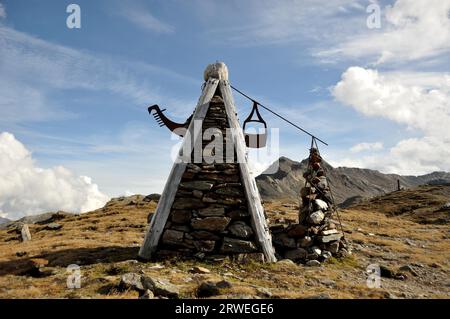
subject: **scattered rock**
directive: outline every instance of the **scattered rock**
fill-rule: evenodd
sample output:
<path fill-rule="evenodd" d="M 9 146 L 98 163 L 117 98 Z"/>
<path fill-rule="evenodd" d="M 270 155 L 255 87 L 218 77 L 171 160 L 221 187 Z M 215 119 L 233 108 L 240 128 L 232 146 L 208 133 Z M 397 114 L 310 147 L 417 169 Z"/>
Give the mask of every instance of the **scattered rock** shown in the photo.
<path fill-rule="evenodd" d="M 216 285 L 215 283 L 208 281 L 209 282 L 204 282 L 200 284 L 200 285 L 197 289 L 196 293 L 197 297 L 203 298 L 208 297 L 215 296 L 220 294 L 220 290 Z"/>
<path fill-rule="evenodd" d="M 400 271 L 404 271 L 409 272 L 413 275 L 417 277 L 418 276 L 420 275 L 415 271 L 413 267 L 409 265 L 405 265 L 399 268 Z"/>
<path fill-rule="evenodd" d="M 21 238 L 23 242 L 30 241 L 32 237 L 30 232 L 29 227 L 27 224 L 23 224 L 20 229 L 21 237 Z"/>
<path fill-rule="evenodd" d="M 123 275 L 122 274 L 121 279 L 118 288 L 120 291 L 124 291 L 130 289 L 136 290 L 141 292 L 145 292 L 146 291 L 148 287 L 144 287 L 144 286 L 141 279 L 142 275 L 135 273 L 127 273 Z"/>
<path fill-rule="evenodd" d="M 63 226 L 61 224 L 55 223 L 51 223 L 49 224 L 44 228 L 47 230 L 58 230 L 62 228 Z"/>
<path fill-rule="evenodd" d="M 143 201 L 148 202 L 153 201 L 158 202 L 161 196 L 160 194 L 153 193 L 148 195 L 143 198 Z"/>
<path fill-rule="evenodd" d="M 314 267 L 315 266 L 320 266 L 320 262 L 317 260 L 310 260 L 306 262 L 306 266 Z"/>
<path fill-rule="evenodd" d="M 190 272 L 198 274 L 207 274 L 211 272 L 209 269 L 199 266 L 197 266 L 193 267 L 190 271 Z"/>
<path fill-rule="evenodd" d="M 152 278 L 144 276 L 142 276 L 142 281 L 145 287 L 150 287 L 150 289 L 154 294 L 156 296 L 161 297 L 165 297 L 175 299 L 179 298 L 179 289 L 177 286 L 172 284 L 168 281 L 163 279 L 157 278 Z"/>
<path fill-rule="evenodd" d="M 217 281 L 216 286 L 220 289 L 227 289 L 232 287 L 232 284 L 229 282 L 225 280 L 223 280 L 218 282 Z"/>
<path fill-rule="evenodd" d="M 231 283 L 227 281 L 223 280 L 216 283 L 209 281 L 201 283 L 197 289 L 196 294 L 198 297 L 202 298 L 216 296 L 221 294 L 222 293 L 222 289 L 227 289 L 232 287 Z"/>
<path fill-rule="evenodd" d="M 154 299 L 154 294 L 151 290 L 147 289 L 144 293 L 140 294 L 139 299 Z"/>
<path fill-rule="evenodd" d="M 28 253 L 24 251 L 17 251 L 16 254 L 17 257 L 22 257 L 27 255 Z"/>
<path fill-rule="evenodd" d="M 257 295 L 264 298 L 268 298 L 272 297 L 272 295 L 271 291 L 267 288 L 262 287 L 258 287 L 256 288 L 257 294 Z"/>

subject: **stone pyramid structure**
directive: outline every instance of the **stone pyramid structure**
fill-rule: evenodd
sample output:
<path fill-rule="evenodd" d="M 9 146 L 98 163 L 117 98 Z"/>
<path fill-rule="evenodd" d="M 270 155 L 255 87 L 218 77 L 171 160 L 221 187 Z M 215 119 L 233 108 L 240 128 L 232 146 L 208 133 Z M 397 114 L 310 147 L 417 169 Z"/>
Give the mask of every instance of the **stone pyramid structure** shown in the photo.
<path fill-rule="evenodd" d="M 174 256 L 196 257 L 202 259 L 218 259 L 226 257 L 272 262 L 276 260 L 271 238 L 255 179 L 249 172 L 244 135 L 239 124 L 228 78 L 228 70 L 222 62 L 207 66 L 205 73 L 205 82 L 202 93 L 188 127 L 178 157 L 173 166 L 155 212 L 139 254 L 142 259 L 150 259 Z"/>

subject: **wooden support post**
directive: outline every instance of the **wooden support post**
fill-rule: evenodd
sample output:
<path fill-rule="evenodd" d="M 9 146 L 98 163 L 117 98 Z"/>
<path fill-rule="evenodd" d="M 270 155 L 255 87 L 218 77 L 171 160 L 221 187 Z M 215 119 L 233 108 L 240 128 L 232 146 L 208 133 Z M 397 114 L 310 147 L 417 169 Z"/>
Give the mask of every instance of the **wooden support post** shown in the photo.
<path fill-rule="evenodd" d="M 210 78 L 206 83 L 196 108 L 188 129 L 191 140 L 189 141 L 185 138 L 178 155 L 177 160 L 173 166 L 156 209 L 155 215 L 150 224 L 142 246 L 141 247 L 139 253 L 140 258 L 150 260 L 156 250 L 160 238 L 163 232 L 181 180 L 182 176 L 186 169 L 187 164 L 183 159 L 183 153 L 185 143 L 191 143 L 190 148 L 190 154 L 192 152 L 197 140 L 202 138 L 202 130 L 198 130 L 194 133 L 194 123 L 197 119 L 203 121 L 208 111 L 210 99 L 214 96 L 219 80 Z"/>
<path fill-rule="evenodd" d="M 260 197 L 256 182 L 253 176 L 251 176 L 248 166 L 245 141 L 242 129 L 237 119 L 236 110 L 233 99 L 229 82 L 226 80 L 220 80 L 219 87 L 221 91 L 225 106 L 229 125 L 233 132 L 232 136 L 236 151 L 240 169 L 241 177 L 244 187 L 249 211 L 251 216 L 252 226 L 256 233 L 256 238 L 265 256 L 266 261 L 271 262 L 275 262 L 276 260 L 275 254 L 270 233 L 264 214 L 264 210 L 262 206 Z"/>

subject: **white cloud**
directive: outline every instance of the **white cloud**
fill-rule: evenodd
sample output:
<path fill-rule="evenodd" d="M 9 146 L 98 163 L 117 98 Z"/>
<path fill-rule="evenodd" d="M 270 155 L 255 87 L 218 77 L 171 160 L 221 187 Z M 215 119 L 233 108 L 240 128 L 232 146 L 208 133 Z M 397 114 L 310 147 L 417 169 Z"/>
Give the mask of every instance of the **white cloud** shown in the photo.
<path fill-rule="evenodd" d="M 342 34 L 337 39 L 337 46 L 330 49 L 319 50 L 317 56 L 323 59 L 331 59 L 335 61 L 337 57 L 346 58 L 370 58 L 373 63 L 400 62 L 412 61 L 425 58 L 433 58 L 440 56 L 447 60 L 450 49 L 450 0 L 431 0 L 427 1 L 407 0 L 397 0 L 393 6 L 387 6 L 384 11 L 384 19 L 381 20 L 382 26 L 381 30 L 365 28 L 364 32 L 355 30 L 354 34 Z"/>
<path fill-rule="evenodd" d="M 354 28 L 353 17 L 346 14 L 362 11 L 358 1 L 352 0 L 341 0 L 329 1 L 325 0 L 279 1 L 270 1 L 250 0 L 248 1 L 225 1 L 217 2 L 197 1 L 195 6 L 198 16 L 204 23 L 212 37 L 221 43 L 232 44 L 241 46 L 264 45 L 290 44 L 294 42 L 298 43 L 303 41 L 316 42 L 333 39 L 340 32 L 350 33 L 349 29 Z"/>
<path fill-rule="evenodd" d="M 47 97 L 56 90 L 75 89 L 82 89 L 90 91 L 107 91 L 119 96 L 125 97 L 130 101 L 130 105 L 142 106 L 147 104 L 151 101 L 158 103 L 164 102 L 179 105 L 183 102 L 180 99 L 165 97 L 160 93 L 156 86 L 149 83 L 153 77 L 163 76 L 174 78 L 189 83 L 199 83 L 192 79 L 163 68 L 139 62 L 131 62 L 119 60 L 106 56 L 84 52 L 48 42 L 4 26 L 0 24 L 0 58 L 2 71 L 0 75 L 0 120 L 8 123 L 66 118 L 75 114 L 64 110 L 64 105 L 55 105 Z"/>
<path fill-rule="evenodd" d="M 341 79 L 333 88 L 332 93 L 338 101 L 353 108 L 364 115 L 371 117 L 382 117 L 406 126 L 408 130 L 416 132 L 423 136 L 403 140 L 399 142 L 386 153 L 368 155 L 360 159 L 343 159 L 339 164 L 344 165 L 352 164 L 359 166 L 378 168 L 384 171 L 408 174 L 418 174 L 427 173 L 434 170 L 450 170 L 450 132 L 448 128 L 450 124 L 450 75 L 443 73 L 415 73 L 411 72 L 404 74 L 397 72 L 382 74 L 375 70 L 356 67 L 351 67 L 344 72 Z"/>
<path fill-rule="evenodd" d="M 147 10 L 141 7 L 130 7 L 128 4 L 119 10 L 120 17 L 121 16 L 131 23 L 143 29 L 158 33 L 167 34 L 173 33 L 175 30 L 174 26 L 168 24 L 158 19 Z"/>
<path fill-rule="evenodd" d="M 108 199 L 87 176 L 75 176 L 72 172 L 61 166 L 45 169 L 37 167 L 29 151 L 10 133 L 4 132 L 0 134 L 0 214 L 10 219 L 17 219 L 21 217 L 51 211 L 62 210 L 70 212 L 86 212 L 103 206 Z"/>
<path fill-rule="evenodd" d="M 350 151 L 354 153 L 356 153 L 364 151 L 375 151 L 383 149 L 383 143 L 379 142 L 371 143 L 364 142 L 355 145 L 350 148 Z"/>
<path fill-rule="evenodd" d="M 1 2 L 0 5 L 0 19 L 5 18 L 6 18 L 6 11 L 4 6 Z"/>

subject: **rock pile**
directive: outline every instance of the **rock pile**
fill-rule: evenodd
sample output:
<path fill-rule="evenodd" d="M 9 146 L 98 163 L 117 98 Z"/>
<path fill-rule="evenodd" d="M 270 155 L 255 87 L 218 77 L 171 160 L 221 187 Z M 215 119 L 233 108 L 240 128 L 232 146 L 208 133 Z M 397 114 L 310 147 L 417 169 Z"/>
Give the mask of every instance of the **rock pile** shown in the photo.
<path fill-rule="evenodd" d="M 241 259 L 243 254 L 250 254 L 254 258 L 263 260 L 263 255 L 260 251 L 251 224 L 251 219 L 235 153 L 233 163 L 226 163 L 226 142 L 232 137 L 227 135 L 225 130 L 229 127 L 223 100 L 219 95 L 215 95 L 211 100 L 209 108 L 202 125 L 203 132 L 209 128 L 219 129 L 222 135 L 223 143 L 211 145 L 211 140 L 203 139 L 203 163 L 196 163 L 194 152 L 181 181 L 157 250 L 157 257 L 178 256 L 194 256 L 201 259 L 206 258 L 219 259 L 232 254 Z M 214 156 L 214 161 L 207 161 L 207 155 Z"/>
<path fill-rule="evenodd" d="M 348 253 L 346 244 L 343 239 L 343 235 L 337 228 L 331 218 L 333 207 L 333 203 L 329 187 L 325 173 L 320 164 L 322 160 L 317 148 L 312 148 L 310 151 L 309 163 L 307 171 L 303 175 L 307 182 L 306 186 L 302 188 L 300 193 L 302 202 L 299 212 L 299 222 L 288 226 L 282 225 L 276 225 L 271 227 L 274 247 L 280 257 L 303 263 L 310 266 L 318 265 L 323 261 L 333 256 L 341 256 Z"/>

